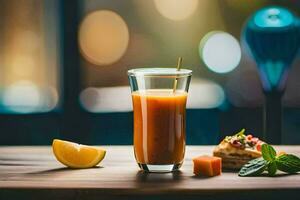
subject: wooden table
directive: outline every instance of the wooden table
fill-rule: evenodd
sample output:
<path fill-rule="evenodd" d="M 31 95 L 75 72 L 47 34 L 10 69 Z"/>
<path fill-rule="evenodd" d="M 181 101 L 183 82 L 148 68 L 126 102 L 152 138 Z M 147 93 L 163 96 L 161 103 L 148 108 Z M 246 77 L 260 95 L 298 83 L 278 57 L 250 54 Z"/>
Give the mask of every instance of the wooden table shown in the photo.
<path fill-rule="evenodd" d="M 200 199 L 200 197 L 205 197 L 205 199 L 256 199 L 259 197 L 279 199 L 296 196 L 300 200 L 300 175 L 279 175 L 276 177 L 251 177 L 243 178 L 232 172 L 224 172 L 221 176 L 209 178 L 205 178 L 195 177 L 192 172 L 192 157 L 203 154 L 211 154 L 213 146 L 188 146 L 185 161 L 181 171 L 174 173 L 157 174 L 151 173 L 149 174 L 139 171 L 134 159 L 133 150 L 131 146 L 105 146 L 107 153 L 106 157 L 99 167 L 90 169 L 72 170 L 66 168 L 55 160 L 50 147 L 0 147 L 0 199 L 49 199 L 53 200 L 62 199 L 111 199 L 115 198 L 132 199 L 133 197 L 147 199 L 160 199 L 164 198 L 175 199 Z M 276 149 L 294 153 L 300 156 L 300 146 L 277 146 Z"/>

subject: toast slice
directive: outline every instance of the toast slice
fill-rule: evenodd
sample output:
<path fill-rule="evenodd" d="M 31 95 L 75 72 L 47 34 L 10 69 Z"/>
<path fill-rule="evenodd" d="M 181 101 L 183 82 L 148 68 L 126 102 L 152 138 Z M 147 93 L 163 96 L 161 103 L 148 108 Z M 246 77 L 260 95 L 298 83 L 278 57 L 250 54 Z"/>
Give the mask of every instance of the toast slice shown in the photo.
<path fill-rule="evenodd" d="M 247 136 L 244 134 L 245 130 L 245 128 L 238 133 L 232 136 L 228 136 L 214 149 L 213 154 L 214 156 L 221 157 L 222 159 L 222 167 L 223 169 L 234 170 L 238 170 L 245 164 L 251 160 L 256 158 L 261 157 L 261 153 L 260 148 L 263 143 L 262 141 L 257 138 L 252 136 L 253 135 L 247 135 Z"/>

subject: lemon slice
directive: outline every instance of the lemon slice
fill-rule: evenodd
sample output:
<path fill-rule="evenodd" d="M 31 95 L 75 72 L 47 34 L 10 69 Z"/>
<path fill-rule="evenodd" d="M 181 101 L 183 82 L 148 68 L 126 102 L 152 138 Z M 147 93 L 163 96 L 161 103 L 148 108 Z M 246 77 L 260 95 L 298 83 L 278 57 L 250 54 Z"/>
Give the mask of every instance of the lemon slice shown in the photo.
<path fill-rule="evenodd" d="M 85 145 L 81 145 L 76 143 L 71 142 L 57 139 L 54 139 L 52 145 L 53 152 L 57 160 L 63 164 L 71 168 L 88 168 L 96 166 L 98 164 L 104 159 L 106 152 L 105 150 L 95 147 Z"/>

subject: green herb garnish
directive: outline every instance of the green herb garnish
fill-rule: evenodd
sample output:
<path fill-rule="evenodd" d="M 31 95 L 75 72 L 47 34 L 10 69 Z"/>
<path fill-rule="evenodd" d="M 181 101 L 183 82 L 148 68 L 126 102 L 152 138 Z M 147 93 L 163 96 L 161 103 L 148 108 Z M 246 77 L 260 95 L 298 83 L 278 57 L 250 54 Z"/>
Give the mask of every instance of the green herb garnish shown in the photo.
<path fill-rule="evenodd" d="M 245 138 L 245 133 L 244 135 L 245 129 L 242 129 L 242 130 L 235 134 L 236 135 L 230 136 L 226 136 L 225 139 L 226 142 L 230 142 L 232 138 L 236 138 L 240 140 L 244 140 Z"/>
<path fill-rule="evenodd" d="M 274 176 L 278 170 L 288 173 L 296 173 L 300 171 L 300 158 L 294 155 L 290 154 L 284 154 L 277 156 L 276 157 L 276 152 L 272 146 L 267 144 L 263 144 L 262 147 L 262 157 L 250 161 L 242 167 L 240 171 L 239 172 L 239 176 L 258 176 L 260 175 L 267 170 L 269 176 Z"/>
<path fill-rule="evenodd" d="M 239 176 L 254 176 L 259 175 L 264 172 L 267 167 L 267 161 L 262 158 L 258 158 L 250 161 L 242 167 L 239 173 Z"/>
<path fill-rule="evenodd" d="M 256 145 L 260 142 L 262 142 L 257 138 L 252 136 L 251 134 L 245 135 L 245 129 L 242 129 L 237 133 L 231 136 L 226 136 L 224 140 L 225 142 L 229 143 L 233 146 L 237 148 L 243 149 L 248 148 L 255 149 Z"/>
<path fill-rule="evenodd" d="M 276 165 L 278 169 L 279 170 L 288 173 L 296 173 L 300 171 L 300 158 L 294 155 L 290 154 L 284 154 L 277 157 L 276 161 Z"/>
<path fill-rule="evenodd" d="M 273 162 L 276 158 L 276 152 L 272 146 L 267 144 L 263 144 L 261 148 L 262 154 L 262 158 L 263 156 L 264 160 L 271 162 Z"/>

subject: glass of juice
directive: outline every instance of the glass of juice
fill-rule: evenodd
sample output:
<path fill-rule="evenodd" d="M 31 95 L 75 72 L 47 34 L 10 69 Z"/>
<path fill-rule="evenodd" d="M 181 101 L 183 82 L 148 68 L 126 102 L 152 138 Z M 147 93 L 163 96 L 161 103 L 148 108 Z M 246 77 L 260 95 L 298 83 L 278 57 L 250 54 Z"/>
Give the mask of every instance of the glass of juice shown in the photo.
<path fill-rule="evenodd" d="M 179 169 L 183 162 L 185 151 L 186 135 L 185 131 L 186 121 L 186 106 L 189 84 L 191 79 L 192 71 L 187 69 L 176 70 L 176 68 L 139 68 L 129 70 L 128 73 L 132 94 L 134 121 L 134 150 L 136 161 L 141 169 L 148 172 L 171 172 Z"/>

